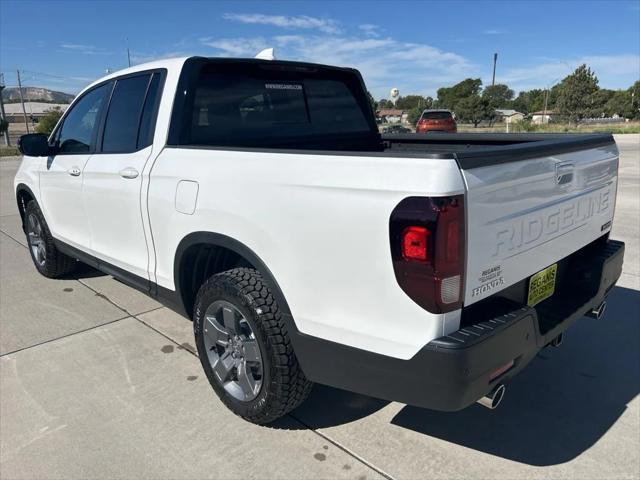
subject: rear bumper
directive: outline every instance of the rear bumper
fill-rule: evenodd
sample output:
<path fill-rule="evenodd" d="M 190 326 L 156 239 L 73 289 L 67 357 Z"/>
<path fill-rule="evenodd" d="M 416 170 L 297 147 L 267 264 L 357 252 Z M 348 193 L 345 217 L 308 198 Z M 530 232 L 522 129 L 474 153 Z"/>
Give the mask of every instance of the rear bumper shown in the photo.
<path fill-rule="evenodd" d="M 402 360 L 357 349 L 295 332 L 292 336 L 293 345 L 306 376 L 316 382 L 388 400 L 444 411 L 456 411 L 467 407 L 486 394 L 497 384 L 506 382 L 524 368 L 538 352 L 581 317 L 601 304 L 621 274 L 624 251 L 623 242 L 602 240 L 573 261 L 580 261 L 581 294 L 555 296 L 554 302 L 547 300 L 535 307 L 519 306 L 497 316 L 483 319 L 448 335 L 433 340 L 409 360 Z M 513 360 L 515 365 L 499 377 L 490 380 L 491 373 Z"/>
<path fill-rule="evenodd" d="M 416 127 L 416 133 L 453 133 L 457 133 L 457 127 L 432 126 L 426 127 Z"/>

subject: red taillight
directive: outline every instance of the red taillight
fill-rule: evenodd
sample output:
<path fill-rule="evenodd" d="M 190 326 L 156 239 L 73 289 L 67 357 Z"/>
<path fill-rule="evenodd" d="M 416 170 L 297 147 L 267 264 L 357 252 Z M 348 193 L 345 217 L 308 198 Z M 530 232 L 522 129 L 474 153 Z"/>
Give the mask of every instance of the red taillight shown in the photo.
<path fill-rule="evenodd" d="M 397 280 L 403 290 L 415 301 L 424 308 L 435 313 L 442 313 L 460 308 L 462 304 L 463 272 L 464 268 L 464 204 L 462 195 L 446 197 L 410 197 L 402 201 L 393 211 L 390 221 L 390 232 L 393 262 Z"/>
<path fill-rule="evenodd" d="M 430 233 L 428 229 L 424 227 L 414 226 L 410 226 L 405 228 L 402 235 L 402 257 L 406 260 L 428 261 L 427 246 Z"/>
<path fill-rule="evenodd" d="M 456 262 L 459 256 L 460 238 L 460 224 L 456 221 L 450 221 L 447 226 L 447 236 L 446 251 L 445 255 L 447 262 Z"/>

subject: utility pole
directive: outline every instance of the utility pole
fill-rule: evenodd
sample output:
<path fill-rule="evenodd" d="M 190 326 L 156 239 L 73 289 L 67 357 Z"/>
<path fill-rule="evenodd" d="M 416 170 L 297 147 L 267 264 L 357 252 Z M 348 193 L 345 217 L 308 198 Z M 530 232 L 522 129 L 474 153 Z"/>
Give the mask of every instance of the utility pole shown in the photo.
<path fill-rule="evenodd" d="M 23 93 L 22 90 L 21 79 L 19 70 L 17 70 L 17 78 L 18 84 L 21 103 L 23 112 L 24 120 L 27 132 L 28 133 L 30 133 L 29 125 L 28 123 L 26 111 L 24 103 Z"/>
<path fill-rule="evenodd" d="M 543 111 L 542 122 L 540 123 L 548 123 L 547 114 L 548 99 L 549 93 L 549 89 L 548 86 L 545 92 L 545 96 L 544 107 Z"/>
<path fill-rule="evenodd" d="M 495 82 L 496 66 L 498 54 L 496 53 L 494 53 L 493 64 L 493 69 L 492 86 L 496 85 L 495 84 Z"/>
<path fill-rule="evenodd" d="M 128 66 L 131 67 L 131 62 L 130 55 L 129 44 L 128 37 L 126 38 L 127 44 L 127 52 Z"/>
<path fill-rule="evenodd" d="M 0 74 L 0 120 L 7 121 L 2 94 L 5 87 L 4 76 L 3 74 Z M 5 145 L 10 147 L 10 143 L 8 131 L 8 123 L 7 128 L 3 133 L 5 140 Z"/>

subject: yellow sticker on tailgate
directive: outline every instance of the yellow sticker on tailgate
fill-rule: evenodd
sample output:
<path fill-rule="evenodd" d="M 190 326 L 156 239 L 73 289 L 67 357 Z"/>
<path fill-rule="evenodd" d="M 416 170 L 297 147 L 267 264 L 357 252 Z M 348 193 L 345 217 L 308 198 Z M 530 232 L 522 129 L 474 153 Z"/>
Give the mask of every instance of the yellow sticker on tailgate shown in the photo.
<path fill-rule="evenodd" d="M 557 263 L 550 266 L 530 277 L 527 304 L 532 307 L 553 295 L 555 288 L 557 269 Z"/>

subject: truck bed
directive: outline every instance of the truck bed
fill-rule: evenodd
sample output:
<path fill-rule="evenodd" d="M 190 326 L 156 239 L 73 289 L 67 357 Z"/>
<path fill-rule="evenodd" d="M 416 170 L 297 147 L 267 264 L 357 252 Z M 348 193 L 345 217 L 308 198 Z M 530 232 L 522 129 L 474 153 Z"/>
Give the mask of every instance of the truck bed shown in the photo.
<path fill-rule="evenodd" d="M 504 134 L 470 133 L 458 134 L 435 133 L 431 134 L 400 134 L 382 135 L 384 153 L 408 155 L 412 156 L 435 155 L 450 158 L 452 153 L 463 170 L 477 167 L 577 151 L 613 144 L 614 140 L 611 134 Z"/>
<path fill-rule="evenodd" d="M 440 133 L 421 134 L 409 133 L 408 134 L 358 135 L 345 135 L 317 136 L 301 139 L 261 141 L 260 146 L 194 145 L 185 148 L 239 151 L 274 152 L 306 154 L 349 155 L 456 159 L 461 169 L 469 169 L 478 167 L 585 150 L 615 144 L 612 134 L 536 134 Z"/>

